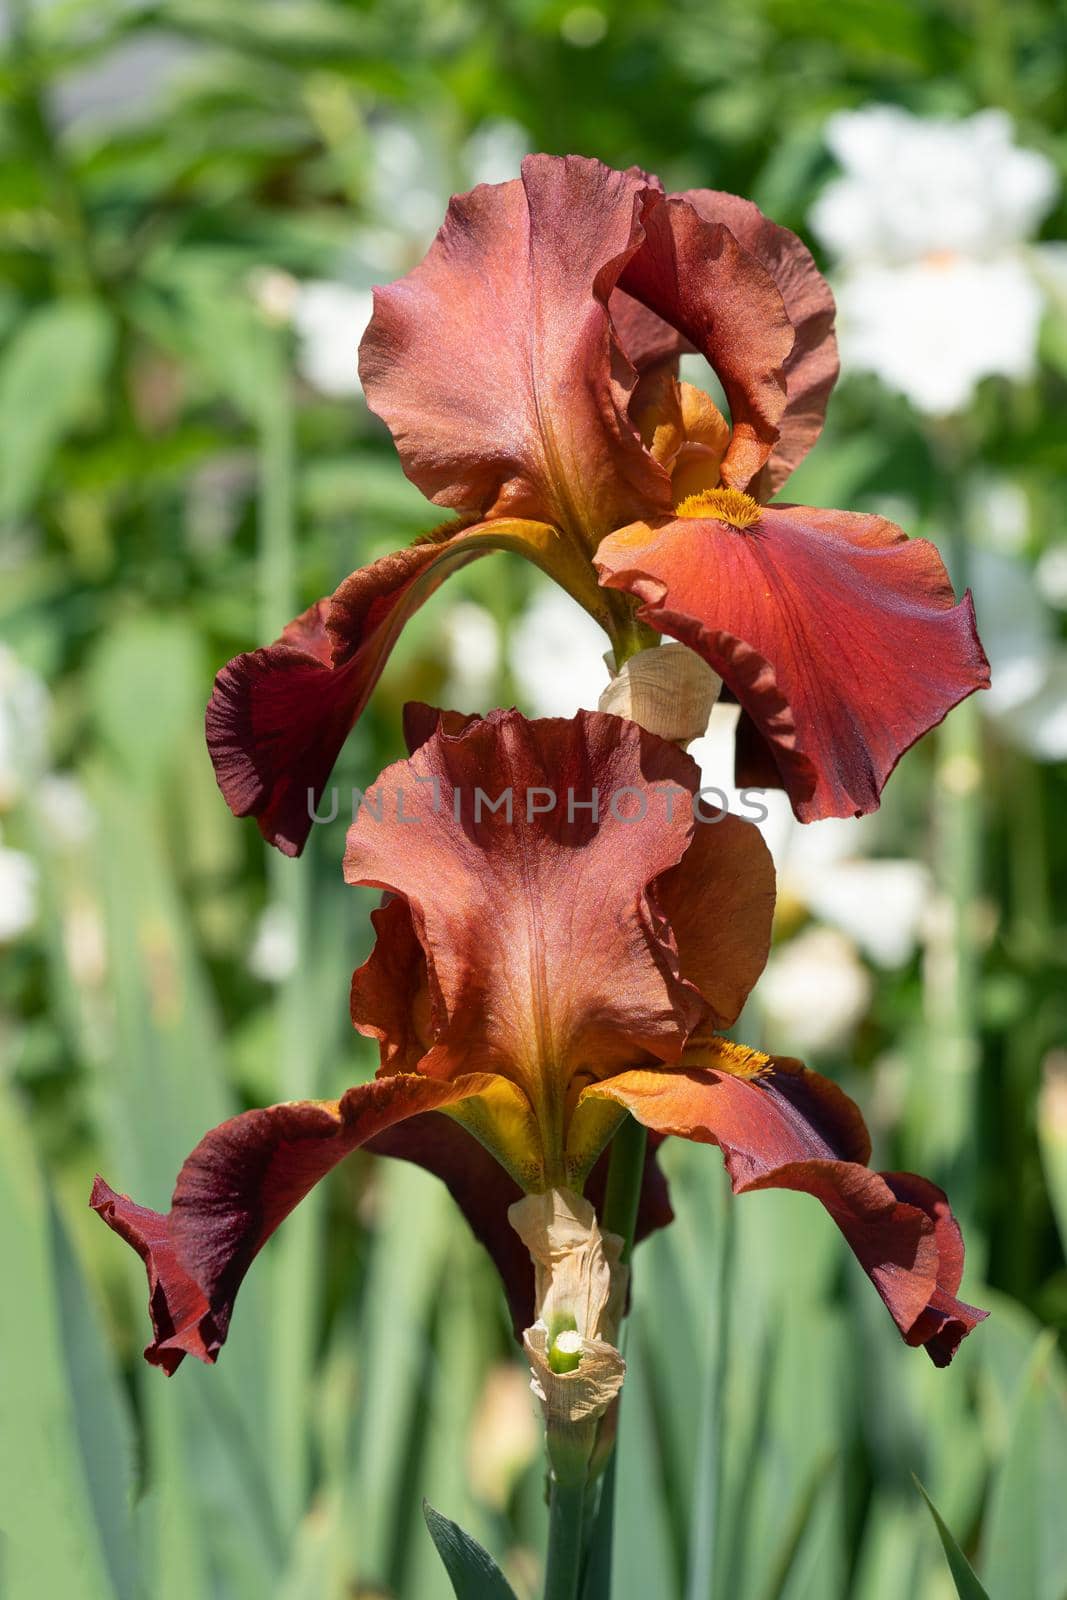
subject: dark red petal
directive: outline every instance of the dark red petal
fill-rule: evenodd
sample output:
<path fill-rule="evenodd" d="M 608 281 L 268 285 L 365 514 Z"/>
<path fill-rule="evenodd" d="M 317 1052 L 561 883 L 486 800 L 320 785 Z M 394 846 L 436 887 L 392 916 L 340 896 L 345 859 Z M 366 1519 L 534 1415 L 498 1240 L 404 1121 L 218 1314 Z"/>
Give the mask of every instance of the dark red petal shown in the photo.
<path fill-rule="evenodd" d="M 724 222 L 741 246 L 770 273 L 783 299 L 787 315 L 795 331 L 795 341 L 783 369 L 786 388 L 786 405 L 778 426 L 780 437 L 752 492 L 760 499 L 770 499 L 811 448 L 822 430 L 827 403 L 840 368 L 833 329 L 835 310 L 833 295 L 805 245 L 794 233 L 766 218 L 752 202 L 730 194 L 711 190 L 694 190 L 683 195 L 708 223 Z"/>
<path fill-rule="evenodd" d="M 742 709 L 735 732 L 734 781 L 738 788 L 782 789 L 783 785 L 782 775 L 776 762 L 773 748 L 747 712 Z"/>
<path fill-rule="evenodd" d="M 110 1226 L 135 1248 L 147 1267 L 154 1338 L 145 1351 L 146 1360 L 172 1374 L 187 1353 L 213 1364 L 227 1333 L 237 1290 L 256 1254 L 289 1212 L 341 1159 L 391 1125 L 407 1117 L 481 1094 L 493 1084 L 492 1076 L 476 1074 L 445 1083 L 403 1073 L 352 1088 L 338 1102 L 293 1102 L 238 1115 L 205 1135 L 183 1165 L 167 1216 L 138 1206 L 97 1178 L 90 1203 Z"/>
<path fill-rule="evenodd" d="M 521 515 L 545 520 L 589 541 L 652 506 L 669 508 L 667 476 L 646 453 L 626 412 L 635 374 L 613 335 L 607 307 L 623 267 L 640 243 L 643 202 L 661 199 L 658 185 L 639 172 L 618 173 L 588 158 L 538 156 L 524 160 L 521 179 L 454 197 L 442 228 L 424 261 L 403 279 L 375 293 L 375 312 L 361 345 L 360 370 L 369 405 L 390 427 L 406 474 L 436 503 L 485 516 Z M 666 339 L 647 323 L 638 333 L 636 353 L 644 358 Z"/>
<path fill-rule="evenodd" d="M 113 1191 L 101 1177 L 96 1176 L 89 1204 L 112 1229 L 134 1248 L 146 1266 L 149 1290 L 149 1310 L 155 1338 L 144 1351 L 145 1358 L 171 1376 L 188 1352 L 205 1361 L 214 1361 L 226 1334 L 216 1324 L 207 1298 L 198 1284 L 181 1266 L 169 1231 L 169 1217 L 139 1205 Z"/>
<path fill-rule="evenodd" d="M 237 656 L 219 672 L 206 714 L 207 742 L 221 792 L 236 816 L 254 815 L 263 836 L 288 856 L 302 851 L 331 772 L 347 736 L 362 713 L 403 625 L 452 571 L 495 548 L 519 548 L 536 560 L 554 537 L 545 526 L 502 519 L 492 525 L 464 529 L 442 543 L 424 542 L 390 555 L 352 574 L 330 599 L 321 601 L 289 625 L 274 645 Z"/>
<path fill-rule="evenodd" d="M 743 1077 L 710 1069 L 636 1070 L 592 1087 L 585 1094 L 617 1101 L 653 1130 L 720 1146 L 735 1194 L 762 1188 L 786 1188 L 813 1194 L 825 1205 L 874 1284 L 907 1343 L 924 1346 L 936 1366 L 947 1365 L 963 1337 L 987 1314 L 956 1299 L 962 1271 L 962 1244 L 944 1194 L 913 1174 L 876 1174 L 867 1167 L 869 1144 L 858 1109 L 835 1085 L 791 1061 L 777 1059 L 761 1075 Z M 728 1066 L 739 1061 L 744 1053 L 722 1042 L 718 1048 Z"/>
<path fill-rule="evenodd" d="M 620 280 L 620 286 L 676 328 L 707 358 L 721 380 L 731 409 L 732 439 L 721 469 L 724 482 L 744 490 L 768 460 L 776 444 L 786 399 L 783 369 L 794 343 L 794 330 L 773 277 L 722 222 L 707 223 L 685 198 L 673 198 L 644 208 L 645 243 L 627 264 Z"/>
<path fill-rule="evenodd" d="M 939 1258 L 938 1286 L 928 1305 L 906 1337 L 908 1344 L 925 1346 L 937 1366 L 948 1365 L 962 1340 L 974 1325 L 988 1315 L 955 1300 L 964 1270 L 964 1246 L 961 1231 L 943 1191 L 921 1176 L 909 1173 L 888 1172 L 880 1174 L 899 1202 L 919 1208 L 933 1221 Z"/>
<path fill-rule="evenodd" d="M 478 714 L 466 714 L 434 707 L 422 702 L 406 702 L 402 714 L 404 738 L 409 755 L 414 755 L 419 748 L 440 729 L 450 735 L 459 734 L 467 727 L 480 719 Z"/>
<path fill-rule="evenodd" d="M 769 744 L 797 815 L 803 822 L 876 810 L 882 789 L 900 756 L 965 696 L 989 683 L 988 664 L 978 640 L 970 595 L 957 605 L 944 566 L 930 542 L 908 539 L 898 527 L 876 516 L 789 507 L 764 509 L 760 522 L 741 531 L 717 520 L 681 519 L 652 528 L 638 523 L 603 540 L 595 561 L 605 586 L 626 589 L 644 602 L 640 616 L 662 632 L 690 645 L 722 676 Z"/>

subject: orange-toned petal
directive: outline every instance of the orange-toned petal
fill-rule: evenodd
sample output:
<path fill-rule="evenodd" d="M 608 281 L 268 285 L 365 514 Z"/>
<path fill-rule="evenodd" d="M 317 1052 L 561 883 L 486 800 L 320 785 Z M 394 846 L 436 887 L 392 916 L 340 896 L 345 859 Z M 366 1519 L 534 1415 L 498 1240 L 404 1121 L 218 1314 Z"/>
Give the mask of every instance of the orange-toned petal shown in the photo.
<path fill-rule="evenodd" d="M 441 542 L 420 542 L 352 574 L 329 600 L 323 600 L 290 624 L 272 646 L 239 655 L 219 672 L 206 715 L 207 741 L 220 789 L 235 816 L 255 816 L 262 835 L 287 855 L 298 855 L 307 841 L 315 812 L 343 744 L 364 709 L 404 624 L 454 570 L 494 550 L 510 548 L 542 566 L 597 615 L 593 577 L 547 524 L 502 519 L 461 529 Z"/>
<path fill-rule="evenodd" d="M 964 1336 L 987 1314 L 955 1298 L 962 1276 L 963 1246 L 943 1192 L 914 1174 L 874 1173 L 867 1166 L 869 1144 L 858 1109 L 836 1086 L 790 1061 L 776 1059 L 755 1077 L 734 1074 L 728 1047 L 722 1052 L 727 1071 L 710 1068 L 632 1071 L 590 1088 L 583 1098 L 611 1097 L 652 1130 L 720 1146 L 735 1193 L 778 1187 L 814 1194 L 830 1213 L 878 1291 L 906 1342 L 924 1347 L 936 1366 L 947 1365 Z"/>
<path fill-rule="evenodd" d="M 705 1009 L 694 988 L 679 979 L 669 932 L 647 895 L 648 884 L 680 859 L 693 829 L 690 801 L 698 776 L 688 756 L 619 718 L 582 712 L 576 719 L 529 722 L 516 712 L 494 712 L 451 733 L 442 728 L 423 741 L 410 759 L 385 770 L 375 787 L 382 818 L 366 810 L 350 830 L 345 865 L 347 882 L 374 884 L 403 896 L 424 957 L 433 1044 L 419 1062 L 420 1072 L 442 1077 L 481 1069 L 501 1074 L 516 1083 L 537 1111 L 550 1181 L 559 1181 L 562 1130 L 573 1085 L 621 1068 L 647 1055 L 672 1060 Z M 372 959 L 354 981 L 362 1020 L 389 1034 L 388 1003 L 367 1012 L 368 996 L 382 993 Z M 399 914 L 388 908 L 400 967 L 407 963 Z M 406 1061 L 411 1037 L 402 1018 L 395 1047 Z M 421 985 L 422 968 L 407 968 Z"/>
<path fill-rule="evenodd" d="M 406 473 L 435 503 L 483 516 L 512 515 L 547 520 L 587 544 L 648 506 L 669 507 L 667 478 L 645 453 L 626 412 L 636 373 L 612 329 L 608 308 L 624 266 L 642 241 L 641 216 L 644 198 L 661 193 L 655 181 L 634 170 L 622 174 L 586 158 L 537 155 L 523 161 L 521 180 L 476 189 L 452 200 L 443 227 L 423 262 L 399 282 L 375 291 L 375 312 L 361 345 L 360 372 L 369 404 L 391 429 Z M 642 364 L 670 356 L 676 341 L 622 301 L 623 323 L 635 356 Z"/>
<path fill-rule="evenodd" d="M 784 367 L 794 345 L 794 329 L 771 273 L 741 245 L 724 222 L 707 223 L 687 199 L 674 197 L 646 204 L 643 216 L 645 242 L 625 266 L 620 285 L 675 327 L 708 359 L 723 385 L 731 409 L 732 439 L 721 468 L 724 482 L 744 490 L 772 455 L 786 403 Z"/>
<path fill-rule="evenodd" d="M 805 245 L 795 234 L 764 216 L 752 202 L 730 194 L 711 190 L 693 190 L 683 196 L 708 223 L 725 223 L 740 245 L 770 273 L 782 297 L 787 315 L 795 331 L 795 341 L 783 367 L 787 402 L 778 424 L 780 436 L 752 492 L 762 499 L 771 499 L 816 441 L 822 429 L 827 403 L 840 368 L 833 329 L 835 308 L 832 292 Z"/>
<path fill-rule="evenodd" d="M 639 616 L 660 631 L 691 646 L 723 678 L 767 742 L 799 819 L 855 815 L 877 809 L 882 788 L 900 756 L 964 697 L 988 683 L 988 665 L 978 639 L 969 595 L 958 605 L 936 548 L 924 540 L 908 540 L 899 528 L 879 517 L 793 506 L 762 508 L 755 523 L 742 529 L 710 517 L 689 516 L 655 526 L 638 523 L 603 540 L 595 560 L 605 586 L 625 589 L 644 602 Z"/>
<path fill-rule="evenodd" d="M 690 495 L 715 487 L 719 482 L 721 464 L 729 447 L 730 427 L 708 394 L 690 384 L 678 382 L 669 370 L 660 367 L 643 377 L 635 393 L 631 411 L 644 443 L 654 458 L 670 472 L 672 496 L 675 504 Z"/>
<path fill-rule="evenodd" d="M 213 1364 L 226 1337 L 238 1288 L 258 1251 L 298 1202 L 344 1157 L 402 1119 L 448 1106 L 491 1089 L 492 1077 L 479 1073 L 444 1083 L 407 1074 L 385 1077 L 351 1089 L 337 1102 L 293 1102 L 240 1114 L 206 1134 L 184 1163 L 166 1216 L 137 1205 L 96 1178 L 91 1207 L 140 1254 L 147 1270 L 154 1338 L 145 1351 L 146 1360 L 172 1375 L 187 1353 Z"/>
<path fill-rule="evenodd" d="M 657 881 L 654 894 L 673 932 L 678 949 L 681 975 L 699 989 L 709 1008 L 709 1022 L 713 1028 L 727 1028 L 736 1020 L 768 957 L 775 900 L 775 873 L 771 855 L 754 824 L 702 802 L 700 821 L 682 861 Z"/>

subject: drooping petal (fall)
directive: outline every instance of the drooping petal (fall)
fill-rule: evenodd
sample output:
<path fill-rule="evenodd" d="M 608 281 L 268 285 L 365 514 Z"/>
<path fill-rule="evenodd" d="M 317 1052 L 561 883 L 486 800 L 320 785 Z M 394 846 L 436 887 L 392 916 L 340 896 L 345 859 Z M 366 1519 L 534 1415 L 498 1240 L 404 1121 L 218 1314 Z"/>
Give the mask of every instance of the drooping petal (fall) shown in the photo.
<path fill-rule="evenodd" d="M 771 499 L 816 441 L 822 429 L 827 403 L 840 368 L 834 329 L 835 306 L 832 293 L 806 246 L 794 233 L 767 218 L 751 201 L 721 191 L 693 190 L 682 195 L 707 223 L 724 223 L 744 250 L 757 259 L 773 278 L 796 336 L 783 368 L 786 391 L 785 407 L 778 423 L 779 437 L 769 460 L 751 491 L 760 499 Z"/>
<path fill-rule="evenodd" d="M 154 1338 L 145 1351 L 146 1360 L 172 1375 L 187 1353 L 213 1364 L 227 1335 L 236 1293 L 257 1252 L 292 1209 L 341 1159 L 397 1122 L 492 1090 L 492 1076 L 478 1073 L 445 1082 L 399 1073 L 353 1088 L 336 1102 L 292 1102 L 238 1115 L 206 1134 L 182 1166 L 168 1215 L 141 1207 L 96 1178 L 90 1205 L 140 1254 L 147 1270 Z"/>
<path fill-rule="evenodd" d="M 723 482 L 743 490 L 767 462 L 779 439 L 779 426 L 786 404 L 785 366 L 796 337 L 781 294 L 769 270 L 740 243 L 724 221 L 707 222 L 686 198 L 671 197 L 645 206 L 643 213 L 645 241 L 625 266 L 620 286 L 679 330 L 709 361 L 722 383 L 731 409 L 732 437 L 721 466 Z"/>
<path fill-rule="evenodd" d="M 636 171 L 616 172 L 591 159 L 527 156 L 519 179 L 453 198 L 443 225 L 424 261 L 403 279 L 375 292 L 375 312 L 361 345 L 360 372 L 369 405 L 390 427 L 406 474 L 436 503 L 487 517 L 505 515 L 543 519 L 588 542 L 653 505 L 669 508 L 667 477 L 645 453 L 626 411 L 636 372 L 614 334 L 608 308 L 621 272 L 641 242 L 643 201 L 661 193 L 655 181 Z M 623 301 L 624 330 L 641 365 L 671 356 L 677 342 Z"/>
<path fill-rule="evenodd" d="M 657 526 L 636 523 L 602 541 L 595 560 L 604 585 L 627 590 L 642 601 L 641 619 L 695 649 L 727 683 L 770 747 L 797 816 L 804 821 L 876 810 L 882 788 L 900 756 L 964 697 L 988 683 L 988 666 L 976 632 L 970 595 L 957 605 L 937 550 L 925 540 L 908 540 L 898 527 L 879 517 L 798 507 L 758 508 L 750 501 L 752 522 L 742 528 L 712 515 L 687 515 Z"/>
<path fill-rule="evenodd" d="M 512 548 L 545 568 L 592 606 L 595 602 L 582 588 L 596 588 L 563 548 L 558 535 L 544 524 L 503 519 L 462 529 L 440 542 L 419 542 L 352 574 L 328 600 L 322 600 L 290 624 L 273 645 L 237 656 L 219 672 L 206 715 L 207 741 L 220 789 L 235 816 L 254 815 L 264 837 L 287 855 L 298 855 L 306 842 L 316 809 L 343 744 L 367 702 L 405 622 L 453 570 L 493 550 Z"/>
<path fill-rule="evenodd" d="M 619 718 L 582 712 L 573 720 L 528 721 L 516 712 L 495 712 L 449 731 L 446 725 L 420 743 L 412 757 L 385 770 L 349 833 L 344 873 L 348 882 L 376 885 L 403 897 L 410 921 L 391 902 L 378 917 L 379 944 L 386 943 L 354 977 L 354 1020 L 408 1065 L 413 1061 L 412 1022 L 397 1012 L 408 994 L 426 1046 L 418 1071 L 440 1078 L 484 1069 L 511 1079 L 537 1114 L 542 1149 L 520 1150 L 524 1132 L 501 1101 L 505 1127 L 466 1122 L 528 1189 L 553 1181 L 561 1158 L 565 1114 L 580 1084 L 646 1058 L 675 1059 L 706 1008 L 696 989 L 678 977 L 676 952 L 647 886 L 681 858 L 694 828 L 690 800 L 697 781 L 695 766 L 681 751 Z M 586 1172 L 599 1148 L 584 1153 Z"/>
<path fill-rule="evenodd" d="M 735 1194 L 763 1188 L 786 1188 L 813 1194 L 826 1207 L 874 1284 L 907 1343 L 925 1347 L 935 1365 L 946 1366 L 967 1333 L 987 1314 L 956 1299 L 963 1268 L 963 1243 L 943 1192 L 913 1174 L 875 1173 L 867 1166 L 870 1145 L 858 1109 L 838 1087 L 788 1060 L 767 1061 L 722 1041 L 701 1050 L 706 1067 L 632 1071 L 590 1087 L 582 1098 L 610 1098 L 627 1107 L 645 1125 L 657 1131 L 720 1146 Z"/>

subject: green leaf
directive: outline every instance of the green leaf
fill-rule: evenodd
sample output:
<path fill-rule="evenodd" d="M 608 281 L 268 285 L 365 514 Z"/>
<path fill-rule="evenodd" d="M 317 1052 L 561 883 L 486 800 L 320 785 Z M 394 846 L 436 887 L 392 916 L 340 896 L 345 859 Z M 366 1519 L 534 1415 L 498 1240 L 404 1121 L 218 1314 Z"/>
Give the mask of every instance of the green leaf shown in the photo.
<path fill-rule="evenodd" d="M 469 1535 L 454 1522 L 439 1513 L 424 1499 L 423 1513 L 430 1534 L 451 1580 L 457 1600 L 515 1600 L 514 1593 L 490 1555 Z"/>
<path fill-rule="evenodd" d="M 133 1432 L 125 1394 L 111 1354 L 102 1337 L 97 1315 L 79 1263 L 51 1195 L 48 1208 L 52 1243 L 57 1330 L 70 1393 L 72 1422 L 84 1470 L 85 1483 L 110 1581 L 119 1600 L 132 1600 L 140 1591 L 131 1507 L 131 1491 L 134 1478 Z"/>
<path fill-rule="evenodd" d="M 120 760 L 122 771 L 150 788 L 184 755 L 180 743 L 183 734 L 200 722 L 206 674 L 201 663 L 198 637 L 185 621 L 161 615 L 144 614 L 119 620 L 98 642 L 90 660 L 88 679 L 91 710 L 101 737 Z"/>
<path fill-rule="evenodd" d="M 0 1414 L 6 1443 L 0 1454 L 0 1590 L 13 1597 L 75 1594 L 87 1600 L 129 1600 L 135 1587 L 135 1558 L 127 1506 L 132 1468 L 128 1422 L 118 1379 L 108 1359 L 76 1261 L 60 1230 L 16 1095 L 0 1080 L 0 1240 L 8 1289 L 0 1299 Z"/>
<path fill-rule="evenodd" d="M 0 520 L 20 518 L 31 506 L 46 472 L 54 450 L 100 392 L 113 346 L 113 325 L 105 307 L 91 300 L 66 300 L 43 307 L 30 315 L 5 348 L 0 369 Z"/>
<path fill-rule="evenodd" d="M 640 1275 L 625 1351 L 627 1369 L 623 1403 L 620 1409 L 612 1571 L 612 1600 L 632 1600 L 653 1595 L 659 1600 L 678 1600 L 680 1590 L 670 1518 L 670 1509 L 658 1415 L 652 1383 L 653 1352 L 662 1348 L 662 1331 L 655 1307 L 648 1305 Z"/>
<path fill-rule="evenodd" d="M 935 1523 L 960 1600 L 990 1600 L 985 1590 L 982 1586 L 951 1532 L 940 1515 L 919 1479 L 915 1477 L 914 1482 L 925 1500 Z"/>
<path fill-rule="evenodd" d="M 1038 1336 L 1022 1378 L 1003 1461 L 993 1482 L 983 1534 L 981 1568 L 992 1593 L 1028 1595 L 1035 1600 L 1062 1600 L 1067 1582 L 1067 1532 L 1064 1525 L 1062 1487 L 1067 1466 L 1067 1405 L 1053 1365 L 1057 1336 L 1048 1329 Z"/>

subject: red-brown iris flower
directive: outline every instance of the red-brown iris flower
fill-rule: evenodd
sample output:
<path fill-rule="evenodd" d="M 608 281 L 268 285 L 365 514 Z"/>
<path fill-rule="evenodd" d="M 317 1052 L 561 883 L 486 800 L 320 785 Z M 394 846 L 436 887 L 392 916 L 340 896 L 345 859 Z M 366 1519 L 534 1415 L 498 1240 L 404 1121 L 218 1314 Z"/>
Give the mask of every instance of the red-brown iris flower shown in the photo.
<path fill-rule="evenodd" d="M 735 1191 L 784 1186 L 821 1199 L 874 1283 L 904 1338 L 943 1365 L 983 1314 L 956 1299 L 963 1263 L 961 1236 L 942 1192 L 918 1176 L 869 1170 L 870 1144 L 858 1109 L 838 1087 L 792 1060 L 766 1057 L 718 1036 L 735 1020 L 767 956 L 774 896 L 773 867 L 757 829 L 739 818 L 692 807 L 699 775 L 690 757 L 620 717 L 583 713 L 573 720 L 528 721 L 513 710 L 474 720 L 420 708 L 408 715 L 410 758 L 386 769 L 348 834 L 346 880 L 384 889 L 373 954 L 354 975 L 351 1000 L 354 1025 L 380 1042 L 380 1073 L 332 1102 L 298 1102 L 243 1113 L 206 1135 L 181 1168 L 169 1215 L 143 1209 L 97 1180 L 92 1205 L 146 1260 L 155 1335 L 146 1357 L 171 1373 L 187 1352 L 213 1362 L 226 1335 L 237 1288 L 258 1250 L 297 1202 L 344 1157 L 361 1145 L 420 1162 L 445 1179 L 500 1267 L 519 1327 L 532 1319 L 531 1268 L 506 1220 L 507 1205 L 523 1190 L 582 1189 L 627 1109 L 653 1132 L 720 1145 Z M 670 1218 L 653 1181 L 646 1196 L 646 1224 Z"/>
<path fill-rule="evenodd" d="M 662 632 L 704 655 L 744 708 L 738 744 L 739 781 L 784 785 L 803 821 L 872 811 L 899 755 L 989 676 L 968 597 L 958 606 L 937 551 L 879 517 L 766 504 L 817 439 L 837 369 L 832 295 L 800 239 L 736 196 L 705 190 L 667 196 L 656 178 L 577 157 L 532 156 L 518 179 L 455 197 L 427 258 L 402 280 L 376 292 L 374 316 L 361 345 L 360 370 L 368 402 L 390 427 L 406 474 L 437 505 L 454 509 L 459 520 L 354 575 L 287 628 L 273 646 L 237 657 L 219 674 L 207 717 L 208 741 L 223 794 L 237 815 L 255 815 L 265 837 L 290 855 L 301 851 L 310 828 L 309 791 L 316 801 L 405 621 L 452 570 L 494 549 L 515 549 L 545 569 L 605 626 L 620 658 Z M 728 399 L 729 425 L 707 397 L 674 377 L 683 350 L 705 354 Z"/>

